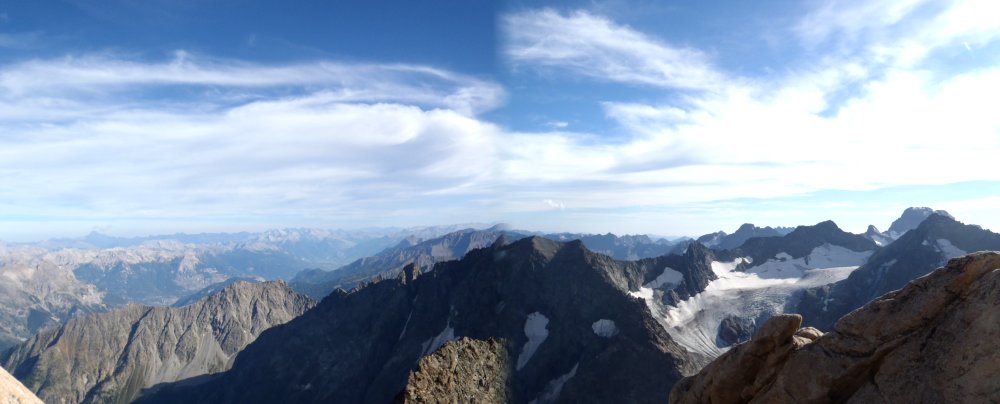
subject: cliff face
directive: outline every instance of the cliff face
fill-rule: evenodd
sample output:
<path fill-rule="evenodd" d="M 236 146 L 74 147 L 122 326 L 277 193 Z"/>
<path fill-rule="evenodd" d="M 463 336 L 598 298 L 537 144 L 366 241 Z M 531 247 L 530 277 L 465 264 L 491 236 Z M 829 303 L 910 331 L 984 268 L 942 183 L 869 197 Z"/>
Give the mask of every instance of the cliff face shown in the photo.
<path fill-rule="evenodd" d="M 309 299 L 295 293 L 282 282 L 250 283 L 239 282 L 184 308 L 172 308 L 131 305 L 107 313 L 76 317 L 60 328 L 42 332 L 0 356 L 0 362 L 46 402 L 128 402 L 139 396 L 144 389 L 163 383 L 189 379 L 223 371 L 229 368 L 235 355 L 265 330 L 299 316 L 313 305 Z"/>
<path fill-rule="evenodd" d="M 945 403 L 1000 402 L 1000 385 L 996 376 L 1000 370 L 1000 348 L 996 345 L 1000 332 L 1000 253 L 979 253 L 952 260 L 944 267 L 911 282 L 900 290 L 885 295 L 840 319 L 830 333 L 822 334 L 812 327 L 800 328 L 802 318 L 797 315 L 774 316 L 756 333 L 751 341 L 733 348 L 694 376 L 684 379 L 675 386 L 670 397 L 670 403 L 734 403 L 753 402 L 768 403 L 791 402 L 815 403 L 838 402 L 860 403 L 927 402 Z"/>
<path fill-rule="evenodd" d="M 41 404 L 42 402 L 29 390 L 2 368 L 0 368 L 0 403 L 7 404 Z"/>

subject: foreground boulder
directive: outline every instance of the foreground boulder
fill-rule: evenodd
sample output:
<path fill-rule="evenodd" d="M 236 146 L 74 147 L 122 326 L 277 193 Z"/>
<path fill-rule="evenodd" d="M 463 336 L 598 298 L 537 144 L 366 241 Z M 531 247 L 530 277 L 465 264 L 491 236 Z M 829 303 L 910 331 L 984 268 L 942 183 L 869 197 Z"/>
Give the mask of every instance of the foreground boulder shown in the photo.
<path fill-rule="evenodd" d="M 402 403 L 474 402 L 483 403 L 505 403 L 511 400 L 509 376 L 513 368 L 505 343 L 500 340 L 492 339 L 486 341 L 463 338 L 457 341 L 448 342 L 434 353 L 421 359 L 417 369 L 411 372 L 404 392 L 395 402 Z"/>
<path fill-rule="evenodd" d="M 0 403 L 5 404 L 41 404 L 42 402 L 29 390 L 16 379 L 8 373 L 2 368 L 0 368 Z"/>
<path fill-rule="evenodd" d="M 997 343 L 1000 333 L 1000 253 L 978 253 L 952 260 L 943 268 L 911 282 L 900 290 L 885 295 L 840 319 L 831 332 L 822 335 L 814 328 L 799 328 L 802 320 L 797 314 L 776 316 L 767 321 L 749 342 L 733 348 L 694 376 L 683 379 L 675 385 L 670 398 L 670 403 L 784 403 L 789 402 L 812 403 L 843 402 L 855 403 L 934 402 L 977 403 L 1000 402 L 1000 347 Z"/>

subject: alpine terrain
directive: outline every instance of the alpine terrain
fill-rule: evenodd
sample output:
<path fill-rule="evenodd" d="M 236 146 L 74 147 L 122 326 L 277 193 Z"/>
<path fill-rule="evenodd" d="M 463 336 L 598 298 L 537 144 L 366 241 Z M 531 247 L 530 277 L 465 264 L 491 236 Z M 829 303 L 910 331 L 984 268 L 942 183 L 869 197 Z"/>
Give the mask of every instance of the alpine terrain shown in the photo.
<path fill-rule="evenodd" d="M 0 363 L 41 398 L 49 403 L 110 402 L 130 402 L 148 389 L 161 384 L 180 381 L 190 383 L 207 375 L 224 371 L 230 367 L 236 354 L 267 329 L 298 317 L 314 304 L 309 299 L 294 292 L 281 281 L 259 283 L 236 282 L 219 292 L 182 308 L 151 307 L 133 304 L 105 313 L 77 316 L 59 328 L 43 331 L 25 342 L 0 355 Z"/>

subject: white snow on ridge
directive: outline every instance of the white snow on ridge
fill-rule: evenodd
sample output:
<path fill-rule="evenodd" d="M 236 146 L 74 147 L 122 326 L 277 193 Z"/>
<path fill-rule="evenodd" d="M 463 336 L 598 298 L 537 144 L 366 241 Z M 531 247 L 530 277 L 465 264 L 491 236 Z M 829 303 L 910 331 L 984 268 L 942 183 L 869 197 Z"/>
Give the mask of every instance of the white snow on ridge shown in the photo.
<path fill-rule="evenodd" d="M 519 370 L 530 360 L 540 345 L 544 342 L 548 335 L 547 325 L 549 321 L 547 317 L 538 312 L 535 312 L 528 315 L 525 323 L 524 330 L 525 334 L 528 339 L 518 357 L 516 369 Z"/>
<path fill-rule="evenodd" d="M 937 239 L 936 243 L 938 250 L 945 256 L 945 260 L 949 260 L 951 259 L 969 254 L 967 252 L 958 248 L 952 244 L 949 240 L 945 239 Z"/>
<path fill-rule="evenodd" d="M 729 348 L 719 348 L 717 344 L 718 329 L 722 320 L 729 316 L 756 319 L 783 312 L 796 291 L 835 282 L 846 278 L 849 274 L 866 261 L 872 252 L 855 252 L 842 247 L 826 244 L 814 249 L 808 256 L 796 259 L 785 253 L 780 253 L 765 262 L 742 271 L 735 270 L 742 263 L 750 263 L 749 259 L 739 258 L 731 262 L 712 262 L 712 269 L 718 279 L 710 282 L 705 291 L 679 303 L 676 307 L 664 305 L 650 296 L 646 302 L 652 313 L 666 329 L 672 338 L 687 349 L 713 357 L 719 355 Z"/>
<path fill-rule="evenodd" d="M 662 273 L 655 279 L 640 287 L 639 291 L 629 292 L 629 295 L 644 299 L 649 299 L 653 298 L 653 289 L 663 289 L 667 290 L 672 289 L 680 284 L 683 280 L 683 276 L 680 272 L 668 267 L 665 267 Z"/>
<path fill-rule="evenodd" d="M 857 267 L 863 264 L 874 251 L 857 252 L 840 246 L 825 244 L 816 248 L 807 256 L 796 259 L 785 253 L 778 253 L 775 258 L 748 269 L 747 271 L 756 274 L 761 278 L 770 279 L 802 278 L 807 271 L 818 268 L 846 267 L 851 266 Z"/>
<path fill-rule="evenodd" d="M 616 324 L 613 320 L 605 319 L 600 319 L 592 324 L 592 328 L 594 333 L 599 336 L 606 338 L 610 338 L 618 334 L 618 330 Z"/>
<path fill-rule="evenodd" d="M 683 276 L 680 272 L 668 267 L 665 267 L 662 273 L 654 280 L 644 285 L 646 288 L 657 289 L 662 287 L 665 285 L 679 285 L 683 280 Z"/>

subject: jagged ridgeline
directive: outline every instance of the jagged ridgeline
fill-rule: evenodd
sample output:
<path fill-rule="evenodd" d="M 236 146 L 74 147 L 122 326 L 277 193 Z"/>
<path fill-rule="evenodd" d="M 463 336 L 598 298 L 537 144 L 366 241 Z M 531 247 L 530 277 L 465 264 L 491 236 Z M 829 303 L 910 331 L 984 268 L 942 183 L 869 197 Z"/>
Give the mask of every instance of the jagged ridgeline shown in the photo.
<path fill-rule="evenodd" d="M 130 402 L 147 390 L 171 382 L 192 383 L 211 374 L 229 369 L 237 353 L 268 328 L 284 323 L 302 314 L 314 304 L 311 300 L 292 291 L 283 281 L 258 283 L 235 282 L 217 293 L 181 308 L 152 307 L 133 304 L 110 312 L 76 317 L 57 329 L 44 331 L 0 356 L 0 363 L 46 402 L 89 403 Z"/>
<path fill-rule="evenodd" d="M 693 356 L 677 345 L 651 315 L 643 302 L 628 293 L 656 279 L 668 264 L 681 272 L 706 267 L 705 257 L 690 251 L 700 262 L 685 264 L 685 255 L 624 262 L 588 251 L 579 241 L 561 243 L 533 236 L 506 245 L 499 242 L 490 247 L 473 251 L 460 260 L 438 263 L 433 271 L 421 275 L 412 265 L 397 278 L 374 283 L 350 292 L 337 291 L 303 316 L 268 331 L 239 354 L 231 370 L 199 386 L 170 385 L 148 398 L 148 402 L 390 402 L 406 390 L 408 377 L 421 359 L 449 342 L 465 336 L 477 341 L 502 340 L 502 358 L 486 362 L 509 370 L 502 377 L 509 387 L 501 393 L 512 401 L 663 402 L 673 384 L 684 375 L 697 371 L 706 359 Z M 685 274 L 692 282 L 704 282 L 692 274 Z"/>

